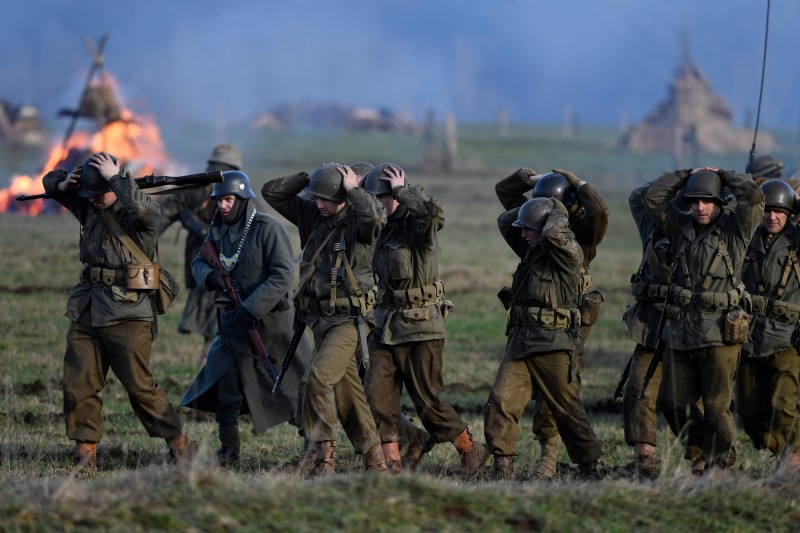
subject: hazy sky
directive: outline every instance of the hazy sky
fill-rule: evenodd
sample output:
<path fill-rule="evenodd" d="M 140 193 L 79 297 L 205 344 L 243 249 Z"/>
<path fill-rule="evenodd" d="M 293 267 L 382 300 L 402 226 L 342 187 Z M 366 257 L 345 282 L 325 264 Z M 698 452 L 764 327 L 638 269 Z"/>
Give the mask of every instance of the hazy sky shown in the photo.
<path fill-rule="evenodd" d="M 455 113 L 461 121 L 492 121 L 499 107 L 508 107 L 512 121 L 559 122 L 565 106 L 571 106 L 581 123 L 616 124 L 622 112 L 636 122 L 666 96 L 667 85 L 680 61 L 682 32 L 689 32 L 692 58 L 711 80 L 712 88 L 727 99 L 739 125 L 757 105 L 767 0 L 418 0 L 212 1 L 4 0 L 0 37 L 0 98 L 38 104 L 46 115 L 75 104 L 90 60 L 83 41 L 110 32 L 106 53 L 106 68 L 118 78 L 130 106 L 157 114 L 159 122 L 198 120 L 236 124 L 281 103 L 307 99 L 403 109 L 420 118 L 426 108 Z M 800 120 L 799 1 L 773 0 L 765 91 L 761 127 L 797 129 Z"/>

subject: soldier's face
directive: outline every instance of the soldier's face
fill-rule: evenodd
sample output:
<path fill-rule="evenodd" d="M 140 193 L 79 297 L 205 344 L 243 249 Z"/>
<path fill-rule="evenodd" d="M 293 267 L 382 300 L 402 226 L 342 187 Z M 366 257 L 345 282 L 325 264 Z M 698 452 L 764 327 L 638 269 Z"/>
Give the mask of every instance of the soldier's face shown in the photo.
<path fill-rule="evenodd" d="M 105 193 L 89 198 L 89 202 L 93 207 L 97 209 L 104 210 L 108 208 L 116 202 L 117 198 L 116 194 L 112 191 L 110 191 Z"/>
<path fill-rule="evenodd" d="M 712 201 L 701 199 L 693 199 L 691 205 L 691 212 L 694 219 L 699 225 L 707 225 L 714 221 L 720 213 L 720 208 L 718 204 Z"/>
<path fill-rule="evenodd" d="M 541 235 L 541 231 L 534 230 L 523 226 L 522 231 L 522 236 L 524 240 L 528 243 L 531 248 L 535 248 L 539 243 Z"/>
<path fill-rule="evenodd" d="M 384 207 L 388 215 L 392 214 L 396 211 L 399 206 L 399 202 L 395 199 L 393 197 L 391 193 L 387 194 L 383 194 L 375 196 L 378 200 Z"/>
<path fill-rule="evenodd" d="M 773 235 L 781 232 L 785 226 L 789 216 L 784 211 L 770 210 L 765 210 L 762 220 L 762 225 L 765 229 L 767 233 Z"/>
<path fill-rule="evenodd" d="M 223 219 L 228 220 L 231 215 L 234 204 L 238 196 L 232 195 L 225 195 L 217 198 L 217 203 L 218 207 Z"/>
<path fill-rule="evenodd" d="M 341 203 L 329 200 L 317 196 L 313 196 L 314 200 L 318 209 L 323 217 L 327 217 L 332 216 L 340 212 L 345 207 L 346 203 L 341 201 Z"/>

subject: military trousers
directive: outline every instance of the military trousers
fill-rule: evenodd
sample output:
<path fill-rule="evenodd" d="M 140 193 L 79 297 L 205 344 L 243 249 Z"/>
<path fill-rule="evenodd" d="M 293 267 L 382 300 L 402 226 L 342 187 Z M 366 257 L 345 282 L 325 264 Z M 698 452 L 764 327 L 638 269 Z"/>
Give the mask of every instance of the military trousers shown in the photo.
<path fill-rule="evenodd" d="M 797 405 L 800 400 L 800 356 L 794 347 L 763 358 L 743 358 L 737 372 L 736 383 L 736 408 L 745 431 L 756 449 L 770 449 L 777 457 L 787 451 L 800 451 L 800 429 L 798 425 Z"/>
<path fill-rule="evenodd" d="M 215 384 L 215 389 L 216 400 L 214 405 L 215 415 L 215 419 L 220 427 L 238 426 L 238 421 L 244 399 L 244 393 L 239 374 L 239 370 L 237 364 L 231 364 L 220 377 Z"/>
<path fill-rule="evenodd" d="M 520 419 L 534 389 L 539 391 L 554 417 L 556 427 L 561 436 L 572 461 L 579 464 L 595 462 L 602 454 L 601 444 L 590 423 L 580 396 L 578 382 L 569 380 L 569 356 L 565 351 L 529 355 L 522 359 L 514 359 L 508 352 L 501 361 L 485 410 L 485 437 L 490 453 L 501 455 L 517 455 Z"/>
<path fill-rule="evenodd" d="M 302 403 L 302 420 L 305 436 L 309 439 L 317 442 L 337 439 L 337 419 L 341 421 L 343 427 L 355 449 L 362 453 L 381 443 L 366 397 L 356 361 L 356 351 L 358 344 L 358 333 L 354 323 L 347 322 L 330 327 L 322 336 L 314 335 L 317 351 L 307 370 L 305 378 L 305 392 Z"/>
<path fill-rule="evenodd" d="M 703 458 L 706 462 L 724 467 L 732 465 L 734 457 L 732 449 L 735 441 L 735 426 L 730 408 L 734 387 L 734 376 L 740 359 L 741 344 L 701 348 L 689 351 L 681 350 L 667 350 L 663 365 L 661 407 L 675 433 L 686 446 L 686 457 L 692 459 Z M 703 406 L 703 414 L 698 416 L 696 406 L 701 399 Z M 699 430 L 692 428 L 696 423 L 701 426 Z"/>
<path fill-rule="evenodd" d="M 365 387 L 368 401 L 382 442 L 398 442 L 400 433 L 399 423 L 403 386 L 407 390 L 421 422 L 435 443 L 450 442 L 463 432 L 466 426 L 450 404 L 443 402 L 439 397 L 443 389 L 442 366 L 442 355 L 445 339 L 411 342 L 394 345 L 381 344 L 374 331 L 369 338 L 371 364 L 366 374 Z"/>
<path fill-rule="evenodd" d="M 639 395 L 647 371 L 654 355 L 654 350 L 641 344 L 637 344 L 631 357 L 631 364 L 627 382 L 624 387 L 623 400 L 623 423 L 625 440 L 628 445 L 647 444 L 654 446 L 657 444 L 657 418 L 656 405 L 662 379 L 662 365 L 658 364 L 645 392 L 644 397 L 640 400 Z"/>
<path fill-rule="evenodd" d="M 110 326 L 97 328 L 78 322 L 71 322 L 66 335 L 67 345 L 64 358 L 63 381 L 64 409 L 67 435 L 70 439 L 98 443 L 103 436 L 102 403 L 100 392 L 104 389 L 109 368 L 113 371 L 128 394 L 130 403 L 135 413 L 151 437 L 171 438 L 182 434 L 182 422 L 169 400 L 165 392 L 154 380 L 149 368 L 152 343 L 151 323 L 147 321 L 127 321 Z"/>

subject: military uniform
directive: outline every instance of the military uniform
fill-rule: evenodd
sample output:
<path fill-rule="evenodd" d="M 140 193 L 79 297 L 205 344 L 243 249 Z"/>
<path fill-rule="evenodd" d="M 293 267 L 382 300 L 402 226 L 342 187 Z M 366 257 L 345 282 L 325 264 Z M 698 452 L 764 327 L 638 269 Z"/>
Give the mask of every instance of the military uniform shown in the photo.
<path fill-rule="evenodd" d="M 83 264 L 79 282 L 69 293 L 66 315 L 69 319 L 63 378 L 64 408 L 67 437 L 78 442 L 97 443 L 103 437 L 102 404 L 100 393 L 105 386 L 107 371 L 111 368 L 127 392 L 133 409 L 150 436 L 173 440 L 182 436 L 182 423 L 164 391 L 154 380 L 149 368 L 155 323 L 154 304 L 151 291 L 128 290 L 126 265 L 137 261 L 112 233 L 103 217 L 104 213 L 114 218 L 139 245 L 148 257 L 155 257 L 158 233 L 159 205 L 142 192 L 128 173 L 113 176 L 107 183 L 118 200 L 105 210 L 94 208 L 87 199 L 71 192 L 59 192 L 58 183 L 68 178 L 66 172 L 59 170 L 48 173 L 43 179 L 44 190 L 70 211 L 81 223 L 80 259 Z"/>
<path fill-rule="evenodd" d="M 511 209 L 499 217 L 498 222 L 501 233 L 510 246 L 521 259 L 513 278 L 511 304 L 507 329 L 508 342 L 485 411 L 485 433 L 488 447 L 495 457 L 516 455 L 520 418 L 534 390 L 539 391 L 553 414 L 557 430 L 562 436 L 571 460 L 582 465 L 594 465 L 602 453 L 601 445 L 589 421 L 580 397 L 578 380 L 574 375 L 574 361 L 579 348 L 576 328 L 580 315 L 578 304 L 581 294 L 581 267 L 584 262 L 583 253 L 568 225 L 568 215 L 564 206 L 557 202 L 542 229 L 539 243 L 534 249 L 523 239 L 518 228 L 511 227 L 520 208 Z"/>
<path fill-rule="evenodd" d="M 800 430 L 797 419 L 797 405 L 800 400 L 800 359 L 796 347 L 800 314 L 800 269 L 798 265 L 797 250 L 800 243 L 800 229 L 788 220 L 783 230 L 772 237 L 763 228 L 759 228 L 751 242 L 743 269 L 742 278 L 753 302 L 753 319 L 748 340 L 743 347 L 743 358 L 738 368 L 736 380 L 736 407 L 742 424 L 756 449 L 768 449 L 778 458 L 787 452 L 800 451 Z"/>
<path fill-rule="evenodd" d="M 668 302 L 663 337 L 669 350 L 664 359 L 663 410 L 672 428 L 685 428 L 690 421 L 691 406 L 701 399 L 703 404 L 702 432 L 690 431 L 686 437 L 687 459 L 702 460 L 723 467 L 731 466 L 735 458 L 734 444 L 735 430 L 730 408 L 733 391 L 734 374 L 739 361 L 741 345 L 727 342 L 722 336 L 728 311 L 744 303 L 744 287 L 739 278 L 748 244 L 760 221 L 764 207 L 764 196 L 755 184 L 744 175 L 730 171 L 720 171 L 721 184 L 728 187 L 737 199 L 734 212 L 720 208 L 719 215 L 707 225 L 697 225 L 692 215 L 682 212 L 672 205 L 672 201 L 689 180 L 689 171 L 682 170 L 664 174 L 647 188 L 644 197 L 645 207 L 672 244 L 676 256 L 668 293 Z"/>
<path fill-rule="evenodd" d="M 303 291 L 295 296 L 295 302 L 306 324 L 312 329 L 317 351 L 304 378 L 306 382 L 303 404 L 303 427 L 306 437 L 315 442 L 336 442 L 337 416 L 356 450 L 365 453 L 377 446 L 380 451 L 380 441 L 359 374 L 356 354 L 359 343 L 359 336 L 355 323 L 357 311 L 371 324 L 376 291 L 373 280 L 371 262 L 376 240 L 385 221 L 384 211 L 375 198 L 357 186 L 346 193 L 346 207 L 334 215 L 323 218 L 313 199 L 298 196 L 309 183 L 308 174 L 302 173 L 269 181 L 262 187 L 262 196 L 277 211 L 298 227 L 303 252 L 300 273 Z M 358 289 L 350 280 L 338 251 L 343 246 Z M 330 234 L 330 238 L 312 265 L 310 259 Z M 336 275 L 332 280 L 332 268 Z"/>

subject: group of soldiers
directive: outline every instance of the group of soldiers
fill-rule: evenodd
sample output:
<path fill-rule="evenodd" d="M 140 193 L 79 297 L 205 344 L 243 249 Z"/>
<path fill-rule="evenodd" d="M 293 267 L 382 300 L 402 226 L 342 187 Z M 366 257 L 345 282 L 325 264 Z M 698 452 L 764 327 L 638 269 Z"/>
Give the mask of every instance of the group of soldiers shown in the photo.
<path fill-rule="evenodd" d="M 183 434 L 181 420 L 149 371 L 150 349 L 157 330 L 152 291 L 130 287 L 128 272 L 142 252 L 157 263 L 157 238 L 175 220 L 188 230 L 186 281 L 190 291 L 178 331 L 204 335 L 202 365 L 180 405 L 215 413 L 220 443 L 216 458 L 223 467 L 240 461 L 239 417 L 249 412 L 256 434 L 286 421 L 296 426 L 305 443 L 296 470 L 311 478 L 335 473 L 339 423 L 368 471 L 395 473 L 413 469 L 436 443 L 451 442 L 460 456 L 462 475 L 473 479 L 492 456 L 491 477 L 512 479 L 523 410 L 535 398 L 533 431 L 542 449 L 532 474 L 539 479 L 553 479 L 562 442 L 583 479 L 601 478 L 602 447 L 580 397 L 581 356 L 604 297 L 592 284 L 590 265 L 608 225 L 608 207 L 596 188 L 564 169 L 539 174 L 525 167 L 497 183 L 496 192 L 504 210 L 498 219 L 499 232 L 520 259 L 510 285 L 498 294 L 508 314 L 506 348 L 485 408 L 485 443 L 478 441 L 451 405 L 441 400 L 445 321 L 452 307 L 438 273 L 438 232 L 444 225 L 444 208 L 394 164 L 324 164 L 314 170 L 270 180 L 260 189 L 263 199 L 298 230 L 302 249 L 298 280 L 288 232 L 278 220 L 258 210 L 239 149 L 227 144 L 214 147 L 207 169 L 223 171 L 223 181 L 203 190 L 176 193 L 159 204 L 143 193 L 112 156 L 99 152 L 69 173 L 56 169 L 43 178 L 46 192 L 69 209 L 81 222 L 81 280 L 70 293 L 67 315 L 70 320 L 64 364 L 64 407 L 68 438 L 75 441 L 74 462 L 84 469 L 97 469 L 96 446 L 103 436 L 100 395 L 110 366 L 125 387 L 135 412 L 151 436 L 164 438 L 175 461 L 191 458 L 197 446 Z M 631 283 L 636 302 L 624 314 L 636 347 L 631 359 L 624 397 L 625 439 L 634 449 L 636 475 L 655 478 L 656 404 L 660 407 L 697 474 L 710 467 L 728 468 L 735 459 L 733 421 L 730 408 L 736 374 L 736 406 L 756 449 L 766 448 L 795 469 L 800 465 L 796 420 L 800 368 L 794 334 L 800 315 L 800 266 L 795 252 L 800 234 L 790 218 L 800 205 L 790 185 L 779 179 L 756 185 L 751 175 L 707 167 L 669 172 L 631 193 L 631 208 L 643 242 L 643 260 Z M 400 410 L 404 387 L 424 428 L 416 427 Z M 645 371 L 660 350 L 664 360 L 641 392 Z"/>

